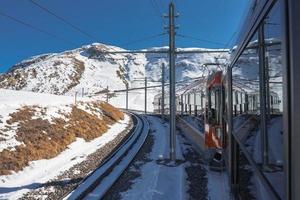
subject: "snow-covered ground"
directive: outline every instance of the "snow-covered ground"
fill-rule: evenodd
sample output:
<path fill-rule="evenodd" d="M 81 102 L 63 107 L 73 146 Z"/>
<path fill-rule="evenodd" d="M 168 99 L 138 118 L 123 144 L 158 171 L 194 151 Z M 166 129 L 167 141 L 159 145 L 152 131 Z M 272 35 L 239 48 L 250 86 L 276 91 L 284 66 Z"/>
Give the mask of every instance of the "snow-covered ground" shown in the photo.
<path fill-rule="evenodd" d="M 271 119 L 268 125 L 268 132 L 269 152 L 269 163 L 271 164 L 278 165 L 282 166 L 283 164 L 284 153 L 283 148 L 283 134 L 282 136 L 283 130 L 283 125 L 282 116 L 281 116 Z M 262 148 L 261 141 L 261 136 L 260 131 L 257 131 L 257 133 L 255 139 L 254 158 L 256 162 L 261 163 L 262 157 L 262 153 L 261 146 Z"/>
<path fill-rule="evenodd" d="M 208 199 L 213 200 L 229 200 L 231 199 L 230 195 L 230 191 L 228 179 L 228 175 L 225 171 L 219 172 L 209 171 L 207 172 L 208 182 Z"/>
<path fill-rule="evenodd" d="M 200 183 L 197 187 L 205 187 L 197 190 L 197 197 L 201 197 L 201 199 L 223 200 L 230 199 L 227 175 L 225 172 L 214 172 L 209 170 L 208 166 L 204 166 L 201 162 L 197 164 L 197 161 L 193 160 L 193 164 L 185 159 L 186 153 L 186 145 L 188 142 L 181 135 L 177 135 L 176 146 L 176 157 L 178 161 L 176 165 L 168 160 L 169 158 L 169 124 L 157 117 L 147 116 L 148 121 L 149 119 L 151 131 L 148 139 L 148 143 L 144 144 L 146 149 L 151 148 L 151 150 L 146 150 L 147 154 L 143 155 L 138 159 L 129 167 L 128 172 L 121 177 L 122 188 L 124 184 L 129 184 L 128 189 L 119 191 L 117 185 L 110 193 L 120 192 L 120 198 L 134 200 L 142 199 L 146 200 L 150 199 L 179 200 L 187 199 L 191 198 L 189 191 L 189 184 L 196 184 L 194 183 L 189 183 L 186 168 L 192 166 L 201 165 L 202 174 L 203 177 L 197 177 L 198 181 L 200 180 L 205 181 L 201 178 L 207 179 L 206 183 Z M 130 177 L 133 176 L 133 179 L 127 180 L 126 176 Z M 114 195 L 106 198 L 107 199 L 114 198 Z M 198 176 L 201 173 L 195 172 Z M 206 191 L 202 195 L 201 191 Z M 153 139 L 153 143 L 149 141 Z M 136 178 L 136 174 L 139 174 Z"/>
<path fill-rule="evenodd" d="M 269 156 L 269 162 L 270 170 L 266 171 L 265 175 L 269 180 L 271 184 L 283 199 L 285 195 L 284 188 L 284 176 L 283 165 L 284 161 L 283 140 L 283 122 L 282 116 L 278 116 L 271 119 L 268 125 L 268 134 L 269 152 L 268 150 Z M 260 131 L 258 131 L 254 140 L 253 157 L 257 163 L 262 163 L 262 148 L 261 141 L 260 137 L 261 137 Z M 256 187 L 257 195 L 259 198 L 268 199 L 273 199 L 256 176 L 255 178 L 254 176 L 253 181 Z"/>
<path fill-rule="evenodd" d="M 71 110 L 71 106 L 74 105 L 75 101 L 74 97 L 66 96 L 62 96 L 47 94 L 37 93 L 31 92 L 19 91 L 0 89 L 0 130 L 4 130 L 7 125 L 6 121 L 10 118 L 10 114 L 15 112 L 19 109 L 24 106 L 41 106 L 39 107 L 47 108 L 47 112 L 46 117 L 64 117 L 60 113 L 68 114 Z M 12 130 L 7 131 L 1 136 L 4 140 L 0 142 L 0 153 L 4 149 L 9 147 L 13 148 L 15 146 L 20 144 L 15 138 L 15 131 L 18 125 L 14 125 Z M 90 99 L 84 98 L 78 98 L 78 100 L 84 101 L 88 101 Z"/>
<path fill-rule="evenodd" d="M 75 142 L 71 143 L 67 148 L 57 156 L 53 158 L 34 161 L 29 162 L 29 165 L 19 172 L 14 172 L 9 175 L 4 175 L 0 176 L 0 199 L 16 199 L 20 197 L 25 193 L 33 189 L 40 187 L 44 183 L 54 178 L 64 171 L 81 162 L 86 159 L 86 157 L 112 140 L 127 127 L 130 120 L 129 116 L 125 114 L 125 118 L 117 123 L 113 124 L 103 135 L 88 142 L 81 138 L 77 138 Z M 16 124 L 12 126 L 13 128 L 8 131 L 5 129 L 8 125 L 6 121 L 11 117 L 8 115 L 15 112 L 19 109 L 25 106 L 38 106 L 42 108 L 46 108 L 46 114 L 44 114 L 44 118 L 49 118 L 50 123 L 52 118 L 62 117 L 66 114 L 71 112 L 71 108 L 75 101 L 74 97 L 68 96 L 62 96 L 30 92 L 8 90 L 0 89 L 0 127 L 2 140 L 0 142 L 0 153 L 4 149 L 14 150 L 14 147 L 21 144 L 15 138 L 18 125 Z M 79 98 L 78 96 L 77 101 L 86 102 L 92 101 L 94 99 L 86 98 Z M 91 110 L 87 110 L 84 106 L 77 104 L 82 109 L 91 112 Z"/>
<path fill-rule="evenodd" d="M 59 53 L 52 53 L 33 57 L 16 64 L 7 73 L 0 77 L 0 87 L 14 89 L 47 93 L 74 95 L 75 92 L 82 92 L 92 94 L 103 91 L 108 86 L 110 91 L 117 89 L 125 89 L 125 83 L 129 83 L 129 89 L 141 85 L 137 80 L 148 76 L 149 84 L 153 81 L 161 81 L 161 68 L 164 62 L 166 72 L 169 70 L 167 56 L 153 53 L 147 53 L 148 49 L 144 49 L 146 53 L 138 54 L 131 53 L 123 54 L 115 54 L 107 55 L 100 52 L 113 50 L 120 51 L 126 51 L 118 47 L 96 43 L 88 45 L 72 50 Z M 218 61 L 218 59 L 225 60 L 230 55 L 227 53 L 204 53 L 200 54 L 194 53 L 177 56 L 176 65 L 176 80 L 179 81 L 201 76 L 207 72 L 203 65 L 204 64 Z M 209 50 L 211 49 L 191 48 L 184 48 L 180 50 Z M 166 47 L 149 48 L 149 50 L 157 50 L 166 49 Z M 168 81 L 169 77 L 169 73 L 165 73 L 165 80 Z"/>
<path fill-rule="evenodd" d="M 129 120 L 129 116 L 125 114 L 125 119 L 115 124 L 104 134 L 100 137 L 93 140 L 89 142 L 84 141 L 83 139 L 78 138 L 76 141 L 69 145 L 67 149 L 54 158 L 46 160 L 42 160 L 34 161 L 30 162 L 30 165 L 20 172 L 5 176 L 0 176 L 0 199 L 16 199 L 20 197 L 25 193 L 31 190 L 39 187 L 43 184 L 59 175 L 62 171 L 63 172 L 67 170 L 76 164 L 81 162 L 85 160 L 88 155 L 94 152 L 116 137 L 117 135 L 127 127 Z"/>
<path fill-rule="evenodd" d="M 230 198 L 230 191 L 228 179 L 228 174 L 225 169 L 220 171 L 216 171 L 210 170 L 208 166 L 203 166 L 206 170 L 207 184 L 208 195 L 208 199 L 215 200 L 229 200 Z M 199 130 L 200 133 L 204 134 L 204 130 L 203 125 L 199 120 L 189 116 L 183 116 L 184 120 L 190 124 L 188 125 L 190 125 Z"/>
<path fill-rule="evenodd" d="M 6 90 L 0 89 L 0 130 L 5 128 L 9 115 L 24 105 L 38 105 L 47 108 L 47 116 L 55 117 L 59 116 L 63 117 L 60 112 L 69 113 L 75 100 L 73 95 L 84 93 L 84 96 L 92 95 L 103 92 L 107 86 L 110 91 L 124 89 L 127 82 L 130 88 L 143 87 L 144 83 L 136 80 L 148 77 L 149 85 L 161 84 L 150 81 L 161 81 L 161 67 L 163 63 L 167 63 L 166 57 L 159 57 L 155 54 L 147 53 L 141 54 L 104 55 L 96 51 L 111 50 L 104 44 L 92 44 L 77 49 L 56 54 L 43 55 L 31 58 L 16 65 L 9 73 L 9 78 L 1 76 L 0 87 L 29 91 L 35 91 L 43 93 L 62 94 L 67 96 L 61 96 L 28 92 Z M 180 165 L 172 170 L 165 166 L 151 162 L 142 167 L 142 179 L 137 179 L 132 188 L 121 195 L 125 199 L 146 199 L 150 198 L 159 199 L 185 199 L 183 185 L 171 183 L 183 183 L 184 177 L 183 167 Z M 176 63 L 176 81 L 186 80 L 208 74 L 202 64 L 217 62 L 219 58 L 228 58 L 228 53 L 208 53 L 204 54 L 194 54 L 178 55 Z M 257 57 L 250 49 L 248 55 L 242 56 L 233 72 L 234 83 L 237 85 L 241 84 L 251 91 L 257 89 L 258 72 Z M 168 157 L 167 145 L 168 135 L 168 127 L 163 125 L 157 120 L 150 118 L 155 129 L 160 134 L 155 134 L 154 150 L 149 157 L 154 160 Z M 143 90 L 129 91 L 129 109 L 144 110 L 145 95 Z M 280 55 L 270 55 L 271 77 L 270 81 L 281 82 L 281 72 Z M 0 152 L 4 149 L 10 147 L 13 151 L 13 147 L 20 144 L 15 138 L 15 129 L 11 129 L 3 136 L 6 141 L 0 141 Z M 280 140 L 271 139 L 271 162 L 282 164 L 282 151 L 278 148 L 272 149 L 275 145 L 282 145 Z M 108 102 L 117 107 L 126 108 L 125 93 L 116 93 Z M 160 93 L 160 89 L 149 89 L 147 95 L 147 111 L 153 111 L 154 96 Z M 224 176 L 214 173 L 209 173 L 209 185 L 212 194 L 217 194 L 214 180 L 223 181 Z M 18 182 L 18 188 L 22 191 L 32 187 L 37 180 L 28 177 L 23 181 Z M 9 187 L 13 187 L 14 177 L 18 174 L 14 174 L 7 177 L 0 177 L 0 185 L 6 192 L 10 189 L 3 186 L 1 180 L 10 183 Z M 282 101 L 282 90 L 281 85 L 270 84 L 270 89 L 278 94 Z M 70 145 L 70 149 L 82 146 L 90 144 L 80 139 Z M 279 123 L 275 122 L 270 131 L 276 135 L 281 133 L 277 131 L 281 128 Z M 35 166 L 41 166 L 46 161 L 33 161 L 27 170 L 34 169 Z M 105 93 L 91 98 L 106 100 Z M 88 101 L 92 99 L 77 97 L 81 101 Z M 11 77 L 18 77 L 14 86 Z M 118 50 L 124 50 L 117 47 L 109 47 Z M 142 191 L 143 186 L 149 189 L 146 191 Z M 56 173 L 45 176 L 54 177 Z M 150 50 L 159 50 L 163 48 L 148 49 Z M 177 155 L 181 156 L 180 148 Z M 168 72 L 165 78 L 168 82 Z M 58 165 L 54 169 L 61 169 Z M 44 182 L 44 178 L 37 181 Z M 50 164 L 48 170 L 52 169 Z M 212 199 L 217 197 L 211 195 Z M 111 131 L 116 124 L 108 131 Z M 34 162 L 41 162 L 39 165 Z M 63 154 L 70 155 L 63 152 L 60 156 Z M 64 158 L 69 161 L 69 157 Z"/>
<path fill-rule="evenodd" d="M 136 90 L 138 91 L 130 92 L 129 91 L 128 100 L 128 108 L 134 110 L 139 110 L 144 111 L 145 107 L 145 94 L 144 90 Z M 126 108 L 126 94 L 124 93 L 119 93 L 115 96 L 117 97 L 112 97 L 109 101 L 111 104 L 117 107 L 122 108 Z M 153 89 L 147 91 L 147 111 L 153 112 L 152 111 L 154 110 L 154 106 L 153 104 L 154 100 L 154 96 L 160 91 L 156 90 L 153 90 Z"/>
<path fill-rule="evenodd" d="M 162 74 L 161 69 L 164 62 L 165 66 L 165 81 L 167 82 L 169 78 L 168 68 L 168 60 L 167 56 L 153 53 L 147 53 L 148 50 L 166 50 L 166 47 L 160 47 L 145 49 L 146 53 L 138 54 L 131 53 L 125 54 L 114 54 L 108 55 L 100 52 L 113 50 L 120 51 L 124 51 L 124 49 L 102 44 L 97 43 L 88 45 L 72 50 L 59 53 L 52 53 L 33 57 L 19 63 L 14 66 L 6 73 L 0 76 L 0 88 L 4 88 L 56 94 L 62 94 L 72 96 L 77 92 L 78 94 L 93 95 L 105 92 L 107 85 L 110 92 L 116 90 L 125 89 L 125 84 L 128 83 L 129 88 L 143 87 L 144 83 L 136 79 L 141 79 L 148 78 L 148 85 L 159 85 L 162 78 Z M 180 81 L 202 76 L 202 75 L 208 72 L 202 64 L 208 63 L 225 61 L 229 57 L 229 53 L 204 53 L 200 54 L 194 53 L 178 55 L 176 61 L 176 80 Z M 129 105 L 136 109 L 143 106 L 144 91 L 137 90 L 131 92 Z M 125 94 L 116 94 L 121 97 L 112 98 L 112 104 L 116 106 L 125 105 Z M 148 109 L 152 110 L 153 95 L 160 93 L 160 89 L 149 91 L 149 98 Z M 182 51 L 191 50 L 209 50 L 211 49 L 193 48 L 183 48 Z"/>
<path fill-rule="evenodd" d="M 148 117 L 151 122 L 151 128 L 154 132 L 153 131 L 154 139 L 154 143 L 149 157 L 152 161 L 147 163 L 142 166 L 140 173 L 141 173 L 141 177 L 136 179 L 130 189 L 122 194 L 122 199 L 145 199 L 153 199 L 180 200 L 185 199 L 185 174 L 183 165 L 179 165 L 176 167 L 169 167 L 162 164 L 157 164 L 157 160 L 163 159 L 167 159 L 169 156 L 169 149 L 167 145 L 168 143 L 168 124 L 163 124 L 160 119 L 153 117 Z M 182 159 L 181 149 L 177 141 L 177 158 Z"/>

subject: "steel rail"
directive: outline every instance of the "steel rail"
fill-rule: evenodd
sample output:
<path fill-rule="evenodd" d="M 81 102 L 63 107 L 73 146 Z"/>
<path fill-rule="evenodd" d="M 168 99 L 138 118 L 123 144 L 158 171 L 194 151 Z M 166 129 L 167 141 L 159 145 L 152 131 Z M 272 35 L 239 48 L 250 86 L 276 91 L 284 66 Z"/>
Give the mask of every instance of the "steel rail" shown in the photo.
<path fill-rule="evenodd" d="M 129 112 L 133 117 L 136 122 L 134 129 L 128 138 L 113 152 L 105 159 L 99 167 L 83 180 L 81 184 L 74 190 L 65 197 L 65 199 L 75 199 L 73 200 L 82 199 L 101 199 L 111 187 L 115 183 L 131 162 L 139 151 L 146 139 L 148 135 L 149 131 L 149 124 L 145 117 L 142 117 L 131 112 Z"/>

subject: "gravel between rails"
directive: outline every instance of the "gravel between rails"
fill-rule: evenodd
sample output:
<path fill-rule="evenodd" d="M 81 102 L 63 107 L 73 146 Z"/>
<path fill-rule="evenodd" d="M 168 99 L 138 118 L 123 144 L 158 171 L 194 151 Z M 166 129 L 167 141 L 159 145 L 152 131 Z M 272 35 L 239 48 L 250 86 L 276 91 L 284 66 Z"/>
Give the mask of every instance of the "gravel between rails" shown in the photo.
<path fill-rule="evenodd" d="M 153 131 L 151 128 L 145 142 L 140 150 L 132 162 L 129 166 L 122 174 L 116 183 L 114 184 L 103 198 L 103 200 L 118 200 L 122 198 L 121 193 L 126 191 L 132 187 L 133 183 L 133 182 L 136 178 L 141 177 L 140 169 L 144 164 L 148 162 L 152 162 L 153 160 L 148 157 L 149 153 L 151 153 L 154 142 L 154 138 Z M 151 126 L 151 120 L 150 122 L 150 128 Z"/>
<path fill-rule="evenodd" d="M 186 190 L 187 198 L 191 200 L 204 200 L 208 199 L 208 190 L 207 186 L 208 182 L 207 175 L 207 170 L 204 166 L 204 162 L 200 154 L 196 151 L 183 134 L 183 133 L 180 132 L 179 136 L 179 140 L 183 154 L 184 159 L 186 162 L 185 161 L 186 181 L 187 181 Z"/>
<path fill-rule="evenodd" d="M 191 144 L 182 131 L 179 128 L 179 140 L 185 161 L 185 169 L 187 178 L 186 179 L 187 182 L 186 191 L 188 199 L 194 200 L 204 200 L 208 199 L 208 189 L 207 168 L 205 162 L 202 157 L 195 149 Z M 185 116 L 184 119 L 191 125 L 203 132 L 203 125 L 200 120 L 189 116 Z"/>
<path fill-rule="evenodd" d="M 257 199 L 256 196 L 255 189 L 254 191 L 255 186 L 253 182 L 252 181 L 254 174 L 253 170 L 247 160 L 242 151 L 240 151 L 239 160 L 240 164 L 239 169 L 239 179 L 240 177 L 239 192 L 240 198 L 244 200 L 252 200 Z M 252 131 L 251 131 L 246 140 L 245 144 L 248 149 L 250 154 L 254 153 L 253 152 L 255 135 L 258 134 Z"/>
<path fill-rule="evenodd" d="M 64 172 L 54 179 L 49 181 L 46 183 L 42 184 L 39 188 L 27 193 L 21 198 L 22 200 L 43 199 L 52 200 L 57 199 L 61 199 L 67 194 L 74 190 L 87 175 L 91 172 L 98 168 L 102 162 L 111 152 L 113 150 L 123 141 L 127 138 L 128 134 L 134 125 L 131 119 L 130 122 L 125 130 L 121 132 L 118 136 L 104 146 L 100 148 L 93 153 L 87 156 L 87 159 L 82 162 L 75 165 L 68 170 Z"/>
<path fill-rule="evenodd" d="M 204 200 L 208 199 L 208 195 L 207 182 L 208 184 L 207 175 L 207 170 L 204 165 L 201 156 L 192 146 L 185 138 L 184 135 L 180 134 L 179 138 L 185 162 L 184 166 L 186 171 L 187 181 L 186 192 L 188 196 L 188 199 L 195 200 Z M 153 162 L 153 160 L 148 157 L 149 153 L 153 150 L 154 138 L 154 132 L 151 128 L 146 141 L 137 155 L 133 161 L 127 169 L 126 169 L 118 180 L 110 189 L 104 197 L 103 200 L 118 200 L 122 199 L 122 193 L 130 189 L 134 183 L 135 179 L 141 177 L 140 169 L 143 165 L 149 162 Z M 151 126 L 151 120 L 150 122 L 150 128 Z"/>

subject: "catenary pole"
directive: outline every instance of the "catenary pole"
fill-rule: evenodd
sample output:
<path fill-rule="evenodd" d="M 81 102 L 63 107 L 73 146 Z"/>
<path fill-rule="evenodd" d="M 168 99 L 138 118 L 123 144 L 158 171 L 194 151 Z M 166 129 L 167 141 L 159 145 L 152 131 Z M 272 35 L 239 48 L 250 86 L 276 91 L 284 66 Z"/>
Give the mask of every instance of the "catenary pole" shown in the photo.
<path fill-rule="evenodd" d="M 176 150 L 175 152 L 176 146 L 176 137 L 175 133 L 176 129 L 176 113 L 175 92 L 175 22 L 174 5 L 172 1 L 169 6 L 169 56 L 170 84 L 170 99 L 169 97 L 170 103 L 170 154 L 170 160 L 175 161 L 176 159 Z"/>
<path fill-rule="evenodd" d="M 147 112 L 147 77 L 145 77 L 145 104 L 144 102 L 145 108 L 144 107 L 145 110 L 145 115 Z"/>
<path fill-rule="evenodd" d="M 266 67 L 265 51 L 265 47 L 264 42 L 265 44 L 264 37 L 264 27 L 262 24 L 259 29 L 258 35 L 259 49 L 259 60 L 260 58 L 259 67 L 259 73 L 260 99 L 260 131 L 261 135 L 262 153 L 262 163 L 264 168 L 266 168 L 268 164 L 268 133 L 267 129 L 266 112 L 266 85 L 265 87 L 266 82 L 265 65 Z"/>
<path fill-rule="evenodd" d="M 165 97 L 165 78 L 164 80 L 165 74 L 165 65 L 166 64 L 162 63 L 162 80 L 161 78 L 162 82 L 162 93 L 161 108 L 161 115 L 162 119 L 164 118 L 165 110 L 165 101 L 164 103 Z"/>

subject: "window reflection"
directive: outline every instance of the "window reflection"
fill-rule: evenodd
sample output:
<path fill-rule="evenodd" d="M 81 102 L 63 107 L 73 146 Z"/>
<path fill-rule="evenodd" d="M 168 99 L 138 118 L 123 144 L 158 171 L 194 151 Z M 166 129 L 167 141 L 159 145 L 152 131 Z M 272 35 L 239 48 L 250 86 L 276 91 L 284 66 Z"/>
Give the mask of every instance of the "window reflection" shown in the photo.
<path fill-rule="evenodd" d="M 283 108 L 282 103 L 283 99 L 282 92 L 282 72 L 281 25 L 280 6 L 278 1 L 269 14 L 261 25 L 263 32 L 263 37 L 259 37 L 257 31 L 248 44 L 233 67 L 232 72 L 233 91 L 232 96 L 232 112 L 234 117 L 233 122 L 233 131 L 244 144 L 247 148 L 248 152 L 280 196 L 284 197 L 283 151 L 283 137 L 282 116 Z M 257 195 L 262 192 L 266 192 L 264 187 L 260 187 L 258 180 L 249 167 L 249 163 L 246 162 L 242 154 L 241 157 L 240 174 L 251 179 Z M 262 117 L 266 121 L 265 132 L 262 123 L 263 125 Z M 250 189 L 246 187 L 245 191 L 250 193 Z"/>

